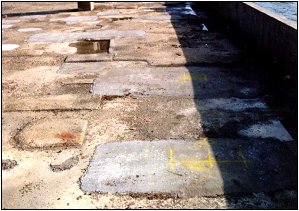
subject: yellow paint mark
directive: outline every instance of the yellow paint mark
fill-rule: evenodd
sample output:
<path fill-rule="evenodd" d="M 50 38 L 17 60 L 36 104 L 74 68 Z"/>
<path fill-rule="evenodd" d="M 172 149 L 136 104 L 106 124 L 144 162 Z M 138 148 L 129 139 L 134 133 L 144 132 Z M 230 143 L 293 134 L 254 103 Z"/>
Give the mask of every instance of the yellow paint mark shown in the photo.
<path fill-rule="evenodd" d="M 184 73 L 182 77 L 181 76 L 179 80 L 178 80 L 179 82 L 194 81 L 207 81 L 208 79 L 207 75 L 202 73 L 194 73 L 192 74 L 188 73 Z"/>
<path fill-rule="evenodd" d="M 203 171 L 205 162 L 203 160 L 199 160 L 195 158 L 190 158 L 192 159 L 188 159 L 180 160 L 179 162 L 188 169 L 195 171 Z"/>
<path fill-rule="evenodd" d="M 169 149 L 169 165 L 171 170 L 174 171 L 175 171 L 175 162 L 173 158 L 173 151 L 171 147 Z"/>
<path fill-rule="evenodd" d="M 210 168 L 214 167 L 213 166 L 213 161 L 211 157 L 210 150 L 208 150 L 208 160 Z"/>
<path fill-rule="evenodd" d="M 246 164 L 250 161 L 246 160 L 246 159 L 241 149 L 238 149 L 237 154 L 238 152 L 238 154 L 242 159 L 243 163 L 246 168 L 248 168 L 248 164 Z"/>
<path fill-rule="evenodd" d="M 208 156 L 208 159 L 204 160 L 199 159 L 195 158 L 191 158 L 187 159 L 179 160 L 180 163 L 188 169 L 195 171 L 199 171 L 208 170 L 214 166 L 214 163 L 244 163 L 244 160 L 220 160 L 210 159 L 212 158 Z M 205 164 L 209 164 L 209 168 L 205 168 Z"/>
<path fill-rule="evenodd" d="M 176 162 L 181 164 L 184 166 L 188 169 L 194 171 L 199 171 L 201 172 L 212 169 L 215 165 L 213 164 L 218 163 L 229 163 L 227 164 L 234 163 L 240 163 L 244 164 L 245 167 L 248 168 L 248 162 L 250 161 L 246 160 L 246 159 L 244 155 L 240 149 L 237 151 L 238 155 L 243 159 L 241 160 L 221 160 L 213 159 L 213 157 L 211 153 L 211 149 L 209 147 L 208 150 L 207 159 L 190 158 L 175 160 L 174 157 L 174 152 L 172 148 L 170 146 L 169 151 L 169 163 L 170 169 L 171 171 L 175 171 L 175 166 Z M 207 144 L 204 139 L 200 139 L 199 141 L 198 139 L 198 146 L 207 146 Z"/>

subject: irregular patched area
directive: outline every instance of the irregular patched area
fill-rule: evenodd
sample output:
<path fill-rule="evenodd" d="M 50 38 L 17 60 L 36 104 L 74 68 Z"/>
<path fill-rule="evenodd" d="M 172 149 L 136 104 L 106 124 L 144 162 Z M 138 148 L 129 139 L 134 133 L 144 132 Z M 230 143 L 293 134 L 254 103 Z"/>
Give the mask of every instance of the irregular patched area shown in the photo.
<path fill-rule="evenodd" d="M 46 119 L 38 120 L 27 125 L 16 135 L 15 140 L 16 144 L 20 147 L 24 149 L 24 148 L 31 149 L 37 148 L 46 149 L 57 147 L 68 146 L 75 146 L 82 145 L 85 136 L 85 132 L 87 127 L 87 121 L 79 119 L 59 119 L 53 118 L 55 119 Z"/>

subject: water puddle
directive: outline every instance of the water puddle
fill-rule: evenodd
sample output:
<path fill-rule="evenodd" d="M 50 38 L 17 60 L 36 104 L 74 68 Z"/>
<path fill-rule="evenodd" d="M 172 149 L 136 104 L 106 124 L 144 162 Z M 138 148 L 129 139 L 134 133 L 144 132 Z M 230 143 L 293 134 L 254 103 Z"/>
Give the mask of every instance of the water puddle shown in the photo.
<path fill-rule="evenodd" d="M 109 53 L 110 41 L 111 40 L 81 40 L 74 43 L 69 44 L 70 47 L 74 47 L 77 48 L 77 54 L 90 54 L 105 53 Z"/>

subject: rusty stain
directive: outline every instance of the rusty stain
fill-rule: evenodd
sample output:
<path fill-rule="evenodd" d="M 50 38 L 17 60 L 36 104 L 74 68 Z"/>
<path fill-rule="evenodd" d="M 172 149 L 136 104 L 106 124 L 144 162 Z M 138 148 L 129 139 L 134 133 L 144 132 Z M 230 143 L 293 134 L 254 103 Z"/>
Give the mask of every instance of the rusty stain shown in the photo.
<path fill-rule="evenodd" d="M 55 137 L 63 140 L 64 141 L 72 141 L 70 142 L 76 141 L 77 138 L 78 140 L 78 135 L 73 133 L 67 132 L 62 132 L 57 134 L 56 133 Z"/>

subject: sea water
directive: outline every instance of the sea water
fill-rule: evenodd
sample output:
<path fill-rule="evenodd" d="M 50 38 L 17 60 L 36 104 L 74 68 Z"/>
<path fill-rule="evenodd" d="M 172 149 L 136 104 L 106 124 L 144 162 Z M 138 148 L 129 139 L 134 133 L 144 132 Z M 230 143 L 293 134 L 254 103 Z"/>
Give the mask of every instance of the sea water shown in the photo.
<path fill-rule="evenodd" d="M 253 2 L 260 6 L 265 8 L 286 18 L 290 20 L 298 22 L 297 21 L 297 2 Z"/>

